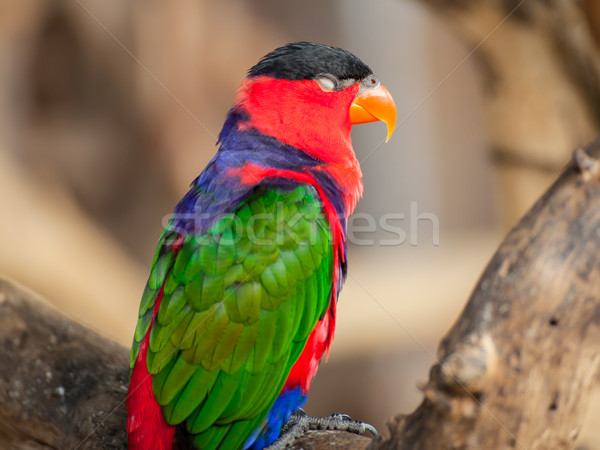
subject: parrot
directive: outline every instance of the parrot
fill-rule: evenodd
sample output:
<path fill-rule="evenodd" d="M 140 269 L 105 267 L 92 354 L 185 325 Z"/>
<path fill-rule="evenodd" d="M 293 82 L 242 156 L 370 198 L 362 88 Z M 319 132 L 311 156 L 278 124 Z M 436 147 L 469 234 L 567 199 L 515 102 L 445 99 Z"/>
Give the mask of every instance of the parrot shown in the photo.
<path fill-rule="evenodd" d="M 362 173 L 352 145 L 351 130 L 354 124 L 382 121 L 387 125 L 387 143 L 396 125 L 396 110 L 392 96 L 360 58 L 343 49 L 310 42 L 296 42 L 279 47 L 262 57 L 248 72 L 240 84 L 217 141 L 216 154 L 181 199 L 161 235 L 142 297 L 131 352 L 131 377 L 126 401 L 129 449 L 173 449 L 180 436 L 194 449 L 261 449 L 273 444 L 294 414 L 304 406 L 314 375 L 333 342 L 338 297 L 347 273 L 346 224 L 363 192 Z"/>

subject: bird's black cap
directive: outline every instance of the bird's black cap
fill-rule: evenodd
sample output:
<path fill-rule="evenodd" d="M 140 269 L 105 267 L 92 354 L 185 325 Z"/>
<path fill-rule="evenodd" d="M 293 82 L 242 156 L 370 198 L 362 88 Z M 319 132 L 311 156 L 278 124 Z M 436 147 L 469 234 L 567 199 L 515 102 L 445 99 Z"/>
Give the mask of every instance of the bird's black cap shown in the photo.
<path fill-rule="evenodd" d="M 340 80 L 349 79 L 361 80 L 372 74 L 371 69 L 353 54 L 342 49 L 315 43 L 305 42 L 296 42 L 277 48 L 263 57 L 258 63 L 249 70 L 248 76 L 267 75 L 278 79 L 297 80 L 314 79 L 318 74 L 327 73 L 337 76 Z"/>

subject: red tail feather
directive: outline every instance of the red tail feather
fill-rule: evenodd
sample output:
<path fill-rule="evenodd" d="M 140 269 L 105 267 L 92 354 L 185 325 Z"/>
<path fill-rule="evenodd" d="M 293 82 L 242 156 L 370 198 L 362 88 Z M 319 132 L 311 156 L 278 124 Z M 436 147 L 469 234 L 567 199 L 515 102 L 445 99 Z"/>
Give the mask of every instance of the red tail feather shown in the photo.
<path fill-rule="evenodd" d="M 175 427 L 167 423 L 152 391 L 152 377 L 148 372 L 146 359 L 150 332 L 148 331 L 142 342 L 133 370 L 126 402 L 128 412 L 127 429 L 130 450 L 172 450 Z M 162 288 L 157 299 L 150 328 L 151 328 L 162 299 Z"/>

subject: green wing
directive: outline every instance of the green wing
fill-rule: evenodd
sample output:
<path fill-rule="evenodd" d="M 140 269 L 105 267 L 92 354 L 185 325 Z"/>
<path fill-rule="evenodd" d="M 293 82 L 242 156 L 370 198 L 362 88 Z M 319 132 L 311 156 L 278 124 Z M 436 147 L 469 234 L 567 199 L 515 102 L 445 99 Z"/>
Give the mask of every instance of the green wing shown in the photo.
<path fill-rule="evenodd" d="M 164 286 L 162 301 L 150 332 L 147 360 L 149 374 L 153 374 L 153 390 L 169 424 L 185 423 L 187 430 L 196 436 L 194 442 L 202 448 L 236 448 L 242 446 L 250 434 L 260 426 L 281 390 L 292 366 L 302 351 L 310 333 L 328 306 L 332 284 L 332 263 L 331 229 L 324 215 L 318 195 L 311 186 L 300 186 L 291 191 L 265 190 L 243 201 L 235 211 L 220 218 L 201 236 L 188 236 L 177 254 L 161 251 L 167 241 L 176 237 L 168 229 L 163 234 L 142 299 L 132 352 L 132 368 L 142 340 L 149 329 L 155 303 L 160 290 Z"/>

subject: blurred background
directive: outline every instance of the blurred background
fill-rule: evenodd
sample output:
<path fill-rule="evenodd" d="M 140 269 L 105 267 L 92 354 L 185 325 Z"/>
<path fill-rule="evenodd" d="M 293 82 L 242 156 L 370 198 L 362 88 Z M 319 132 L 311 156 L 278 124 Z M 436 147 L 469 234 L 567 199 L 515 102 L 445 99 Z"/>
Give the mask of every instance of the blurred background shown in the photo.
<path fill-rule="evenodd" d="M 135 326 L 139 300 L 165 218 L 214 153 L 216 138 L 237 86 L 250 66 L 271 49 L 295 40 L 315 41 L 346 48 L 364 60 L 394 95 L 398 110 L 398 125 L 392 140 L 384 145 L 385 125 L 355 126 L 352 139 L 364 173 L 365 195 L 358 208 L 354 242 L 349 251 L 349 276 L 340 300 L 336 339 L 328 363 L 321 366 L 306 411 L 320 416 L 342 411 L 384 429 L 385 420 L 397 412 L 410 412 L 421 401 L 417 383 L 426 381 L 429 367 L 434 364 L 437 343 L 459 314 L 479 276 L 503 236 L 568 163 L 571 151 L 595 138 L 600 128 L 600 4 L 594 0 L 574 2 L 563 0 L 370 0 L 280 2 L 273 0 L 130 2 L 23 0 L 0 2 L 0 271 L 36 291 L 74 319 L 128 346 Z M 378 226 L 374 232 L 363 232 L 365 217 L 391 217 L 395 232 Z M 600 438 L 593 430 L 582 433 L 581 448 L 600 448 Z M 599 415 L 591 412 L 587 420 L 592 423 Z"/>

